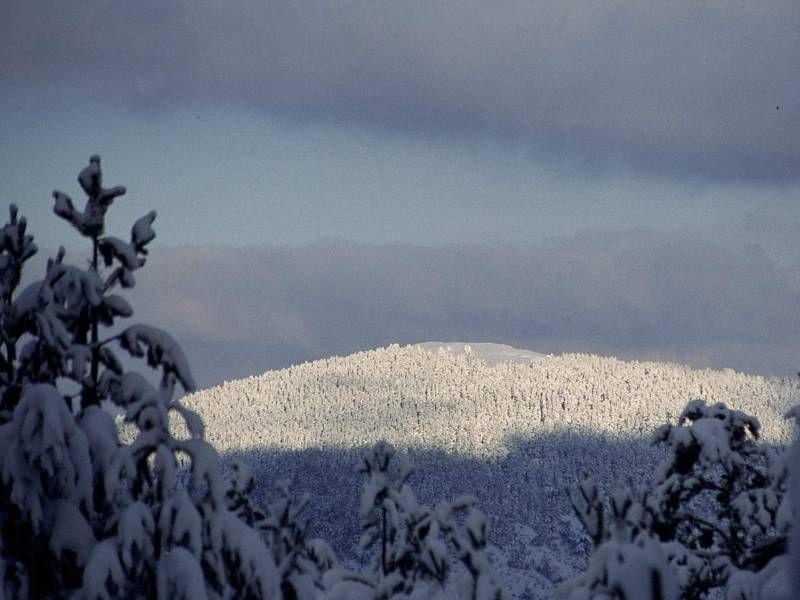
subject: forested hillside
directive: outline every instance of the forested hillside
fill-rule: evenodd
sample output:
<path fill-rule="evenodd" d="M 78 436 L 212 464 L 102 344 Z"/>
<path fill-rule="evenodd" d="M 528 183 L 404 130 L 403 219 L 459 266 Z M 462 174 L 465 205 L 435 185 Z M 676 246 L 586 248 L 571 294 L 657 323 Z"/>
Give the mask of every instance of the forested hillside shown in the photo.
<path fill-rule="evenodd" d="M 208 427 L 206 436 L 231 460 L 239 457 L 253 467 L 262 494 L 281 478 L 291 479 L 298 493 L 309 492 L 313 499 L 307 510 L 313 533 L 330 541 L 341 555 L 358 559 L 359 522 L 354 518 L 359 480 L 354 468 L 360 454 L 381 438 L 404 450 L 416 468 L 413 484 L 423 501 L 474 494 L 491 519 L 492 560 L 495 571 L 503 577 L 515 598 L 549 599 L 559 582 L 584 568 L 591 545 L 574 515 L 565 490 L 575 487 L 584 473 L 591 473 L 602 489 L 610 493 L 622 484 L 649 485 L 657 465 L 666 457 L 664 447 L 651 445 L 652 433 L 667 421 L 675 422 L 690 399 L 699 398 L 759 416 L 765 442 L 788 443 L 794 428 L 784 415 L 800 396 L 797 381 L 748 375 L 732 371 L 698 370 L 674 363 L 632 362 L 584 354 L 538 355 L 530 362 L 500 362 L 493 366 L 460 346 L 430 350 L 431 345 L 393 346 L 316 361 L 235 381 L 185 397 L 184 402 L 202 415 Z"/>
<path fill-rule="evenodd" d="M 187 397 L 187 404 L 201 413 L 208 424 L 209 438 L 221 449 L 231 450 L 267 447 L 296 450 L 311 447 L 352 448 L 385 439 L 402 448 L 434 448 L 474 456 L 497 456 L 505 454 L 510 439 L 570 431 L 597 435 L 631 437 L 649 436 L 655 428 L 680 414 L 689 398 L 723 403 L 761 418 L 765 440 L 786 441 L 792 436 L 792 424 L 782 417 L 800 393 L 797 380 L 781 380 L 743 374 L 731 371 L 697 370 L 678 364 L 650 362 L 625 362 L 612 358 L 578 354 L 544 356 L 526 364 L 502 363 L 492 367 L 472 355 L 454 355 L 443 351 L 432 353 L 419 346 L 394 346 L 312 362 L 228 383 Z"/>

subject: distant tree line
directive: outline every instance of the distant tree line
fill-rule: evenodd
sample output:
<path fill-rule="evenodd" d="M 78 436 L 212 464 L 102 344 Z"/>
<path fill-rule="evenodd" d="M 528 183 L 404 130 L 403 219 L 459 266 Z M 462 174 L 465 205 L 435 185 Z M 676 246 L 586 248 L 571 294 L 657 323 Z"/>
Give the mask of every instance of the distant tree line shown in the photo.
<path fill-rule="evenodd" d="M 762 437 L 782 444 L 792 439 L 792 424 L 782 416 L 797 400 L 799 390 L 795 381 L 742 374 L 733 371 L 699 370 L 672 363 L 633 362 L 582 354 L 543 357 L 528 364 L 503 363 L 493 367 L 473 355 L 432 353 L 418 346 L 395 346 L 320 360 L 234 381 L 186 397 L 185 403 L 202 414 L 209 428 L 209 438 L 222 450 L 270 446 L 296 450 L 310 446 L 349 447 L 370 445 L 377 439 L 386 439 L 398 447 L 430 446 L 476 456 L 505 454 L 509 438 L 570 430 L 625 437 L 647 437 L 655 428 L 679 416 L 689 398 L 701 398 L 711 403 L 722 402 L 762 417 Z"/>

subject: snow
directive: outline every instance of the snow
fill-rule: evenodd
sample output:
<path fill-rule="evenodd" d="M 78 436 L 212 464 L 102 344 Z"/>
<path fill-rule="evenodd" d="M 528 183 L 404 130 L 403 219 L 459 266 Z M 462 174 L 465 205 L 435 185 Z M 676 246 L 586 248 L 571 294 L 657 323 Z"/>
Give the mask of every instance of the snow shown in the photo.
<path fill-rule="evenodd" d="M 84 225 L 84 219 L 83 214 L 76 210 L 70 197 L 63 193 L 58 191 L 54 191 L 53 196 L 55 201 L 54 206 L 54 212 L 58 215 L 74 225 L 79 231 L 83 229 Z"/>
<path fill-rule="evenodd" d="M 243 577 L 246 589 L 252 590 L 261 598 L 272 598 L 277 596 L 279 584 L 279 580 L 277 568 L 272 559 L 272 555 L 267 549 L 259 534 L 253 529 L 247 526 L 232 513 L 228 511 L 223 511 L 214 516 L 212 527 L 219 527 L 219 537 L 216 548 L 233 556 L 241 577 Z"/>
<path fill-rule="evenodd" d="M 152 541 L 155 528 L 154 520 L 149 508 L 142 502 L 134 502 L 122 511 L 119 521 L 117 537 L 120 551 L 121 561 L 127 572 L 136 576 L 140 574 L 143 567 L 152 557 L 154 549 Z"/>
<path fill-rule="evenodd" d="M 79 426 L 86 436 L 88 441 L 93 464 L 97 475 L 104 473 L 116 453 L 119 444 L 117 427 L 113 419 L 107 412 L 96 406 L 91 406 L 83 411 L 78 421 Z"/>
<path fill-rule="evenodd" d="M 101 254 L 104 259 L 106 266 L 110 266 L 115 258 L 127 269 L 133 271 L 141 267 L 145 262 L 139 257 L 135 247 L 115 237 L 109 236 L 105 236 L 99 242 L 98 247 Z"/>
<path fill-rule="evenodd" d="M 92 359 L 92 355 L 91 351 L 87 346 L 80 344 L 71 344 L 65 354 L 65 359 L 71 366 L 70 375 L 76 382 L 81 382 L 87 372 Z"/>
<path fill-rule="evenodd" d="M 703 418 L 693 423 L 690 430 L 692 437 L 700 444 L 701 452 L 701 460 L 707 465 L 722 463 L 729 471 L 733 469 L 734 465 L 742 460 L 738 454 L 732 451 L 728 443 L 725 424 L 716 418 Z"/>
<path fill-rule="evenodd" d="M 191 458 L 191 487 L 193 491 L 205 490 L 215 508 L 223 505 L 225 486 L 220 470 L 218 453 L 212 445 L 200 439 L 192 438 L 192 439 L 174 442 L 175 448 L 186 452 Z"/>
<path fill-rule="evenodd" d="M 58 558 L 66 549 L 74 552 L 78 566 L 84 566 L 96 541 L 91 528 L 84 517 L 75 505 L 65 500 L 57 500 L 55 503 L 53 521 L 50 534 L 49 547 Z"/>
<path fill-rule="evenodd" d="M 442 353 L 453 355 L 470 355 L 482 360 L 491 366 L 506 362 L 525 364 L 545 357 L 545 354 L 525 349 L 521 349 L 505 344 L 482 342 L 444 342 L 432 341 L 417 344 L 417 346 L 435 354 Z"/>
<path fill-rule="evenodd" d="M 118 393 L 112 396 L 112 400 L 120 406 L 125 407 L 141 402 L 145 403 L 150 401 L 154 403 L 158 401 L 158 393 L 155 389 L 140 373 L 133 371 L 127 371 L 119 380 L 119 388 Z"/>
<path fill-rule="evenodd" d="M 105 540 L 95 546 L 83 574 L 83 592 L 85 600 L 113 600 L 117 597 L 116 590 L 123 589 L 126 583 L 126 577 L 118 556 L 116 546 L 113 540 Z"/>
<path fill-rule="evenodd" d="M 157 593 L 159 599 L 180 600 L 205 600 L 207 596 L 203 572 L 196 558 L 184 548 L 176 547 L 159 560 L 157 572 Z"/>
<path fill-rule="evenodd" d="M 194 391 L 196 387 L 191 372 L 188 362 L 181 348 L 169 334 L 162 330 L 155 327 L 143 324 L 137 324 L 126 328 L 121 334 L 121 346 L 135 357 L 144 357 L 146 350 L 147 361 L 150 366 L 163 368 L 162 387 L 171 393 L 174 385 L 175 377 L 186 391 Z"/>
<path fill-rule="evenodd" d="M 384 438 L 399 448 L 436 448 L 461 455 L 482 457 L 507 455 L 515 441 L 534 435 L 550 435 L 567 430 L 626 438 L 648 436 L 664 422 L 667 414 L 680 415 L 688 398 L 697 397 L 702 388 L 706 401 L 726 400 L 731 406 L 764 417 L 763 434 L 766 440 L 786 442 L 792 434 L 792 426 L 783 417 L 797 391 L 793 384 L 738 374 L 698 370 L 664 363 L 630 362 L 585 355 L 568 355 L 541 358 L 531 363 L 499 363 L 494 366 L 459 355 L 434 354 L 416 346 L 392 346 L 340 358 L 334 357 L 235 381 L 185 397 L 183 403 L 201 414 L 206 424 L 207 438 L 224 451 L 259 449 L 267 439 L 271 446 L 292 450 L 321 446 L 342 448 L 368 446 Z"/>
<path fill-rule="evenodd" d="M 105 296 L 103 300 L 103 305 L 107 307 L 111 315 L 115 316 L 129 317 L 133 315 L 133 310 L 129 303 L 125 299 L 118 295 L 109 294 Z"/>
<path fill-rule="evenodd" d="M 102 175 L 100 165 L 100 157 L 97 155 L 92 155 L 89 160 L 90 164 L 81 170 L 78 176 L 78 180 L 85 193 L 89 196 L 95 196 L 99 194 L 101 189 Z"/>
<path fill-rule="evenodd" d="M 162 498 L 172 492 L 176 482 L 177 464 L 174 454 L 166 445 L 160 444 L 157 449 L 154 464 L 154 472 L 158 480 L 158 485 L 161 497 Z"/>
<path fill-rule="evenodd" d="M 645 599 L 656 597 L 666 600 L 679 600 L 679 591 L 673 574 L 666 568 L 667 563 L 661 544 L 652 538 L 642 534 L 631 543 L 607 542 L 599 547 L 592 557 L 587 571 L 582 577 L 587 581 L 603 582 L 590 596 L 584 588 L 575 589 L 571 594 L 563 597 L 572 600 L 588 600 L 593 597 L 599 600 L 604 597 L 596 592 L 601 590 L 605 591 L 609 600 L 614 597 L 615 590 L 622 598 Z M 652 590 L 659 589 L 660 595 L 654 597 Z"/>
<path fill-rule="evenodd" d="M 791 600 L 796 597 L 791 594 L 788 572 L 789 560 L 788 556 L 780 556 L 775 558 L 759 572 L 737 570 L 731 575 L 726 592 L 726 600 Z"/>
<path fill-rule="evenodd" d="M 740 428 L 749 438 L 757 430 L 767 442 L 785 443 L 792 427 L 781 417 L 797 392 L 794 384 L 729 372 L 698 370 L 666 363 L 630 362 L 584 355 L 546 356 L 532 363 L 499 363 L 492 367 L 473 356 L 431 353 L 420 347 L 391 347 L 340 358 L 331 358 L 225 384 L 181 399 L 205 418 L 207 439 L 217 447 L 252 462 L 259 481 L 274 476 L 272 457 L 276 457 L 290 470 L 289 457 L 304 461 L 306 448 L 329 456 L 385 438 L 400 450 L 424 453 L 428 447 L 481 461 L 498 460 L 497 469 L 506 469 L 511 443 L 554 436 L 555 446 L 565 430 L 592 440 L 605 434 L 625 446 L 633 437 L 646 440 L 667 414 L 681 415 L 688 399 L 701 391 L 706 402 L 728 399 L 733 407 L 763 416 L 763 424 L 746 420 L 734 410 L 728 425 Z M 552 519 L 571 519 L 564 489 L 577 483 L 574 475 L 584 470 L 601 472 L 600 484 L 624 483 L 629 474 L 636 482 L 651 475 L 656 454 L 644 443 L 631 446 L 635 455 L 614 456 L 612 465 L 600 446 L 567 443 L 553 459 L 537 452 L 546 442 L 536 441 L 537 454 L 525 455 L 526 468 L 508 472 L 510 477 L 530 476 L 534 489 L 529 511 L 517 518 L 497 507 L 516 501 L 490 489 L 475 489 L 475 483 L 464 483 L 460 491 L 478 491 L 495 530 L 502 513 L 501 547 L 486 546 L 494 572 L 511 586 L 514 598 L 550 598 L 554 585 L 582 568 L 581 561 L 590 544 L 582 531 L 575 532 Z M 331 489 L 328 478 L 340 479 L 345 476 L 337 472 L 303 480 L 312 493 L 311 515 L 327 521 L 320 527 L 326 536 L 337 527 L 344 503 L 359 512 L 358 498 L 344 485 Z M 361 532 L 352 532 L 352 542 L 336 540 L 336 548 L 342 558 L 352 551 Z M 697 441 L 688 427 L 672 427 L 676 439 L 691 445 Z M 672 574 L 678 584 L 699 566 L 686 557 L 686 565 Z M 378 481 L 364 499 L 365 513 L 383 487 Z M 501 489 L 529 489 L 498 477 L 491 482 Z M 681 547 L 663 547 L 664 556 L 679 556 Z M 692 477 L 674 479 L 675 485 L 692 486 Z M 519 532 L 532 525 L 537 530 L 524 540 Z M 441 488 L 423 490 L 430 496 L 441 498 Z M 343 460 L 336 468 L 351 469 L 352 459 Z M 539 419 L 539 402 L 544 403 L 545 425 Z M 454 482 L 466 474 L 460 470 L 451 474 Z M 709 434 L 701 424 L 698 435 L 702 440 Z"/>
<path fill-rule="evenodd" d="M 255 482 L 252 468 L 246 463 L 240 460 L 236 460 L 231 466 L 233 473 L 232 486 L 234 491 L 238 493 L 247 493 L 252 489 Z"/>
<path fill-rule="evenodd" d="M 21 331 L 25 329 L 25 323 L 30 321 L 40 304 L 40 292 L 44 281 L 37 281 L 28 285 L 20 292 L 16 296 L 12 303 L 10 311 L 9 319 L 14 330 Z"/>
<path fill-rule="evenodd" d="M 203 439 L 205 435 L 205 427 L 202 419 L 198 413 L 185 407 L 179 402 L 173 402 L 170 406 L 170 408 L 179 413 L 184 420 L 189 436 L 194 439 Z"/>
<path fill-rule="evenodd" d="M 2 435 L 9 436 L 11 441 L 0 444 L 6 446 L 6 453 L 3 459 L 3 480 L 11 486 L 10 498 L 38 529 L 44 518 L 44 503 L 48 497 L 67 499 L 77 504 L 83 503 L 88 508 L 92 508 L 92 486 L 93 474 L 88 441 L 82 431 L 78 428 L 61 395 L 55 388 L 47 384 L 37 384 L 28 386 L 15 410 L 11 424 L 2 428 Z"/>
<path fill-rule="evenodd" d="M 54 208 L 55 213 L 69 222 L 83 235 L 89 237 L 95 237 L 103 233 L 105 213 L 116 197 L 124 195 L 126 191 L 124 187 L 120 186 L 107 189 L 102 187 L 102 175 L 99 156 L 93 155 L 90 159 L 90 164 L 79 173 L 78 180 L 85 193 L 89 196 L 83 212 L 76 209 L 68 196 L 60 191 L 53 191 L 55 201 Z"/>
<path fill-rule="evenodd" d="M 325 600 L 375 600 L 375 594 L 373 588 L 360 581 L 348 580 L 343 580 L 329 585 L 331 589 L 325 596 Z"/>
<path fill-rule="evenodd" d="M 47 307 L 38 312 L 35 318 L 37 329 L 40 336 L 47 345 L 58 352 L 63 353 L 69 349 L 71 342 L 71 336 L 61 320 L 57 316 L 52 304 L 48 304 Z"/>
<path fill-rule="evenodd" d="M 57 262 L 49 266 L 44 284 L 39 292 L 46 301 L 55 300 L 61 310 L 66 314 L 77 316 L 87 303 L 94 308 L 100 304 L 103 293 L 103 283 L 94 272 L 83 270 L 73 266 Z"/>
<path fill-rule="evenodd" d="M 156 217 L 156 211 L 151 211 L 136 221 L 132 228 L 131 235 L 131 245 L 139 252 L 146 253 L 145 246 L 155 238 L 155 233 L 152 228 L 152 224 Z"/>
<path fill-rule="evenodd" d="M 466 527 L 470 537 L 472 546 L 478 548 L 482 548 L 486 545 L 488 536 L 488 524 L 483 514 L 477 510 L 471 510 L 466 520 Z"/>
<path fill-rule="evenodd" d="M 179 490 L 168 499 L 163 505 L 159 521 L 159 532 L 163 548 L 182 546 L 192 554 L 195 558 L 200 559 L 202 550 L 202 517 L 195 507 L 185 490 Z"/>
<path fill-rule="evenodd" d="M 37 252 L 37 248 L 33 241 L 33 237 L 26 234 L 27 224 L 25 217 L 18 215 L 18 207 L 12 203 L 9 207 L 9 221 L 3 228 L 0 244 L 8 253 L 4 254 L 0 258 L 4 275 L 2 283 L 2 296 L 4 296 L 19 283 L 20 273 L 23 263 L 33 256 Z"/>

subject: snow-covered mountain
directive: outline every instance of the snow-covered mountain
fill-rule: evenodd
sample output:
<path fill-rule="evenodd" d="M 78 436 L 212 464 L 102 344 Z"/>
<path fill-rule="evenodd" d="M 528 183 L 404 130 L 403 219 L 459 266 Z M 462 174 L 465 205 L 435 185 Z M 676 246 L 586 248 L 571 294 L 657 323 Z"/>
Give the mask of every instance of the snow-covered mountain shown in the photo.
<path fill-rule="evenodd" d="M 569 431 L 595 435 L 642 436 L 680 413 L 688 400 L 699 397 L 709 402 L 722 402 L 760 417 L 767 439 L 787 440 L 792 428 L 783 417 L 798 389 L 795 382 L 748 375 L 732 371 L 698 370 L 672 363 L 630 362 L 590 355 L 570 354 L 550 356 L 493 345 L 467 344 L 474 349 L 465 353 L 458 344 L 431 343 L 402 347 L 396 345 L 341 357 L 332 357 L 226 383 L 187 397 L 186 402 L 204 416 L 211 441 L 224 451 L 265 447 L 296 450 L 315 447 L 343 449 L 372 444 L 384 438 L 399 447 L 439 449 L 481 457 L 505 455 L 516 438 Z M 498 360 L 503 355 L 516 358 Z M 532 360 L 521 360 L 527 353 Z"/>
<path fill-rule="evenodd" d="M 574 518 L 564 492 L 583 472 L 591 472 L 606 489 L 616 483 L 648 479 L 661 454 L 647 440 L 656 427 L 678 416 L 690 398 L 723 403 L 760 417 L 765 440 L 783 444 L 792 437 L 792 425 L 782 416 L 800 397 L 798 382 L 747 375 L 733 371 L 698 370 L 674 363 L 630 362 L 589 355 L 569 354 L 552 356 L 495 344 L 430 343 L 401 347 L 396 345 L 342 357 L 334 357 L 232 382 L 185 397 L 186 404 L 203 414 L 209 440 L 230 458 L 243 458 L 255 468 L 263 485 L 281 478 L 292 478 L 298 491 L 312 493 L 312 530 L 331 541 L 345 554 L 355 548 L 358 534 L 357 500 L 361 482 L 354 468 L 360 451 L 383 439 L 406 451 L 418 470 L 411 482 L 422 500 L 428 502 L 465 493 L 476 494 L 480 505 L 493 519 L 496 570 L 505 572 L 517 598 L 549 598 L 553 584 L 582 565 L 588 546 Z"/>

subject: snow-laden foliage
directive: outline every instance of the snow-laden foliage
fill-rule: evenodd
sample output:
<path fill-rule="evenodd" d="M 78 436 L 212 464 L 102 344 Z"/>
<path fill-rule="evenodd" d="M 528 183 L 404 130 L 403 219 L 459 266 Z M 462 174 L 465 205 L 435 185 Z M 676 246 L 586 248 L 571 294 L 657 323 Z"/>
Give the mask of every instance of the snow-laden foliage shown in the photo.
<path fill-rule="evenodd" d="M 128 241 L 105 235 L 105 214 L 115 198 L 125 194 L 124 187 L 103 188 L 99 156 L 93 156 L 77 179 L 88 197 L 84 211 L 77 210 L 68 195 L 56 191 L 54 211 L 91 242 L 92 258 L 87 268 L 69 265 L 63 248 L 48 262 L 45 277 L 18 291 L 22 265 L 37 251 L 15 206 L 2 232 L 0 260 L 0 329 L 3 343 L 0 355 L 0 462 L 1 596 L 18 597 L 131 598 L 135 597 L 220 598 L 275 598 L 278 592 L 277 568 L 264 540 L 227 506 L 228 485 L 221 473 L 217 452 L 204 438 L 203 419 L 172 397 L 177 383 L 190 393 L 195 385 L 183 351 L 167 333 L 146 324 L 123 325 L 121 321 L 133 315 L 132 307 L 114 290 L 135 285 L 132 272 L 144 266 L 148 245 L 153 239 L 153 211 L 135 223 Z M 155 388 L 142 373 L 124 370 L 117 352 L 125 352 L 161 372 L 161 385 Z M 118 428 L 111 416 L 98 406 L 107 401 L 124 411 L 124 419 L 135 432 L 130 444 L 120 443 Z M 183 421 L 188 435 L 176 438 L 169 430 L 170 414 Z M 186 465 L 188 477 L 184 485 L 178 479 L 178 464 Z"/>
<path fill-rule="evenodd" d="M 360 568 L 348 568 L 339 562 L 331 546 L 323 539 L 307 539 L 308 524 L 300 517 L 309 500 L 307 496 L 294 498 L 287 480 L 280 480 L 262 507 L 254 506 L 249 495 L 254 485 L 251 469 L 240 463 L 233 464 L 234 478 L 227 496 L 229 504 L 243 520 L 263 534 L 278 570 L 281 590 L 285 598 L 331 600 L 340 599 L 361 600 L 439 599 L 499 600 L 509 598 L 502 585 L 493 575 L 487 555 L 488 529 L 486 519 L 476 507 L 474 497 L 462 496 L 451 502 L 439 502 L 432 508 L 418 502 L 408 480 L 412 472 L 410 465 L 398 459 L 392 447 L 380 442 L 362 458 L 359 470 L 365 477 L 361 495 L 360 517 L 363 533 L 359 546 L 372 557 Z"/>
<path fill-rule="evenodd" d="M 63 398 L 54 387 L 48 384 L 32 384 L 24 387 L 21 399 L 14 412 L 11 421 L 0 428 L 0 451 L 3 457 L 3 481 L 10 489 L 9 500 L 35 532 L 39 532 L 45 524 L 46 511 L 53 509 L 48 503 L 65 500 L 89 513 L 93 511 L 93 473 L 87 436 L 78 426 Z"/>
<path fill-rule="evenodd" d="M 714 591 L 725 590 L 727 600 L 786 600 L 790 598 L 788 575 L 792 572 L 787 551 L 796 510 L 793 506 L 794 487 L 789 491 L 789 462 L 798 452 L 759 443 L 760 425 L 758 419 L 720 403 L 709 405 L 697 399 L 688 404 L 675 425 L 664 425 L 656 432 L 653 442 L 667 444 L 669 454 L 656 471 L 652 484 L 638 489 L 620 488 L 607 502 L 601 499 L 592 477 L 586 477 L 570 495 L 574 509 L 595 546 L 587 571 L 564 585 L 559 592 L 567 600 L 607 599 L 701 599 Z"/>
<path fill-rule="evenodd" d="M 233 465 L 234 477 L 227 494 L 228 505 L 248 525 L 261 533 L 271 551 L 273 563 L 277 566 L 280 589 L 284 597 L 311 600 L 324 596 L 323 573 L 338 567 L 338 561 L 334 552 L 324 540 L 307 540 L 308 525 L 300 516 L 310 499 L 307 495 L 298 499 L 292 496 L 290 482 L 283 480 L 279 481 L 263 507 L 255 506 L 249 497 L 255 484 L 250 467 L 239 462 Z"/>
<path fill-rule="evenodd" d="M 363 534 L 359 545 L 365 550 L 374 549 L 374 560 L 367 572 L 349 572 L 342 569 L 331 571 L 325 576 L 330 598 L 356 598 L 368 600 L 412 598 L 417 599 L 441 599 L 454 597 L 472 600 L 502 600 L 508 598 L 503 586 L 493 576 L 487 556 L 488 526 L 486 518 L 474 505 L 474 498 L 463 496 L 451 502 L 443 501 L 432 507 L 420 504 L 408 482 L 412 472 L 410 465 L 397 459 L 394 448 L 385 443 L 378 443 L 362 460 L 360 470 L 365 477 L 361 498 L 360 516 Z M 461 565 L 462 577 L 450 581 L 455 562 Z"/>
<path fill-rule="evenodd" d="M 22 294 L 16 293 L 19 285 L 24 264 L 38 251 L 32 237 L 26 233 L 27 225 L 26 219 L 18 215 L 18 208 L 12 204 L 10 208 L 10 219 L 2 229 L 0 241 L 0 300 L 0 324 L 3 336 L 2 342 L 3 350 L 0 357 L 0 422 L 7 422 L 19 399 L 21 393 L 22 381 L 18 378 L 17 357 L 18 347 L 29 323 L 37 318 L 38 299 L 34 290 Z"/>

